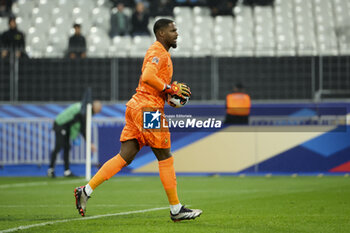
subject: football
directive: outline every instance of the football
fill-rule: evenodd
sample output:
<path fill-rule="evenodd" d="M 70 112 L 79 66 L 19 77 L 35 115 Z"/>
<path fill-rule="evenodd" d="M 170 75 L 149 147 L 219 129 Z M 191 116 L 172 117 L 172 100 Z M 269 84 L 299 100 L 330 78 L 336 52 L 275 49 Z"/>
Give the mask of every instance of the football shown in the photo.
<path fill-rule="evenodd" d="M 167 94 L 167 102 L 171 107 L 178 108 L 182 107 L 188 103 L 189 99 L 189 97 L 187 97 L 183 98 L 178 96 L 179 95 L 173 95 Z"/>

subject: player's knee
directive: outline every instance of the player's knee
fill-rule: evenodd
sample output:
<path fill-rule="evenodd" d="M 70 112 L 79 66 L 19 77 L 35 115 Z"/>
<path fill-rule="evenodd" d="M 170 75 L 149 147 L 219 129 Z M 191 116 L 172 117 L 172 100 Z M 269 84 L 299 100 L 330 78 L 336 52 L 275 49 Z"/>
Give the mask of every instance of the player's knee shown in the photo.
<path fill-rule="evenodd" d="M 172 156 L 170 152 L 170 149 L 164 149 L 152 148 L 152 150 L 157 158 L 158 162 L 159 161 L 165 160 L 171 157 Z"/>
<path fill-rule="evenodd" d="M 124 159 L 127 164 L 126 166 L 130 165 L 133 160 L 135 157 L 137 153 L 137 152 L 134 151 L 134 152 L 121 151 L 120 154 L 123 159 Z"/>
<path fill-rule="evenodd" d="M 120 154 L 125 161 L 126 161 L 128 165 L 131 164 L 131 163 L 135 157 L 139 150 L 135 148 L 129 148 L 125 149 L 125 148 L 120 151 Z"/>
<path fill-rule="evenodd" d="M 131 163 L 138 152 L 139 151 L 139 147 L 137 141 L 135 140 L 129 140 L 131 141 L 122 142 L 121 151 L 120 149 L 120 154 L 125 161 L 129 164 Z"/>

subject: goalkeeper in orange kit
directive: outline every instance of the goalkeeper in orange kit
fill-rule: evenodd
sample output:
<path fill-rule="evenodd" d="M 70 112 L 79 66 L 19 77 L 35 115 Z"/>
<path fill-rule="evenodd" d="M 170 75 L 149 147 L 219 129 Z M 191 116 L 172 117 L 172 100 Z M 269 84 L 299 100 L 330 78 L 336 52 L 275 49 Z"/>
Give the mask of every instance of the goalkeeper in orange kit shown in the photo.
<path fill-rule="evenodd" d="M 124 167 L 131 163 L 136 155 L 143 146 L 150 146 L 158 161 L 159 165 L 159 175 L 169 201 L 170 207 L 170 216 L 173 221 L 177 221 L 193 219 L 201 215 L 202 211 L 197 209 L 189 209 L 184 207 L 178 199 L 176 177 L 173 164 L 174 160 L 170 151 L 170 133 L 167 127 L 157 131 L 145 128 L 143 124 L 143 113 L 144 109 L 158 110 L 152 114 L 154 118 L 164 113 L 165 98 L 167 94 L 176 95 L 183 97 L 190 97 L 191 93 L 189 88 L 186 84 L 175 82 L 171 83 L 173 71 L 173 67 L 169 51 L 170 47 L 175 48 L 178 46 L 176 41 L 178 36 L 177 29 L 174 22 L 168 19 L 160 19 L 155 22 L 153 30 L 156 37 L 157 41 L 151 45 L 146 54 L 143 63 L 142 72 L 136 92 L 128 102 L 125 115 L 126 123 L 120 136 L 121 146 L 120 153 L 105 163 L 92 179 L 85 186 L 77 187 L 74 191 L 76 202 L 76 206 L 80 215 L 85 216 L 86 205 L 87 201 L 91 194 L 100 184 L 109 179 L 117 173 Z"/>

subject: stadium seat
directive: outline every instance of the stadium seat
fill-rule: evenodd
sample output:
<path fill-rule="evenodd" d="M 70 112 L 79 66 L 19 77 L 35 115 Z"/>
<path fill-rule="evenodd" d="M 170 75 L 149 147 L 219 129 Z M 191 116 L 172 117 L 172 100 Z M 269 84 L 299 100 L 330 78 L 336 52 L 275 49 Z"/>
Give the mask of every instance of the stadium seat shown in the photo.
<path fill-rule="evenodd" d="M 22 8 L 24 7 L 20 7 L 18 6 L 20 5 L 15 2 L 12 6 L 12 13 L 18 17 L 28 18 L 32 15 L 30 15 L 30 11 L 27 9 Z"/>
<path fill-rule="evenodd" d="M 54 25 L 56 19 L 59 17 L 67 18 L 70 17 L 68 13 L 69 12 L 63 11 L 62 10 L 62 9 L 58 7 L 53 7 L 55 8 L 52 8 L 50 12 L 51 12 L 51 21 Z"/>
<path fill-rule="evenodd" d="M 315 24 L 313 16 L 313 6 L 312 1 L 308 1 L 294 0 L 295 8 L 294 7 L 295 21 L 296 40 L 297 52 L 298 56 L 313 56 L 317 54 L 317 45 L 315 29 Z"/>
<path fill-rule="evenodd" d="M 132 45 L 130 51 L 130 56 L 133 57 L 144 57 L 144 56 L 146 53 L 146 51 L 153 42 L 150 36 L 135 36 L 132 40 Z"/>
<path fill-rule="evenodd" d="M 236 16 L 235 21 L 233 32 L 234 40 L 234 45 L 233 56 L 254 56 L 255 42 L 253 31 L 254 31 L 254 23 L 252 11 L 251 7 L 243 6 L 239 5 L 234 8 L 234 12 Z"/>
<path fill-rule="evenodd" d="M 75 0 L 75 7 L 81 8 L 85 11 L 89 13 L 96 7 L 97 3 L 94 2 L 96 1 L 90 0 Z"/>
<path fill-rule="evenodd" d="M 53 46 L 55 50 L 63 51 L 67 49 L 68 45 L 68 36 L 65 34 L 59 33 L 57 29 L 58 28 L 53 27 L 49 29 L 48 43 Z"/>
<path fill-rule="evenodd" d="M 58 17 L 55 21 L 54 23 L 54 27 L 56 27 L 59 34 L 60 33 L 68 36 L 69 33 L 73 23 L 71 19 L 62 17 Z"/>
<path fill-rule="evenodd" d="M 195 57 L 201 57 L 210 56 L 212 53 L 212 49 L 207 47 L 206 46 L 202 47 L 203 44 L 195 44 L 193 47 L 192 56 Z"/>
<path fill-rule="evenodd" d="M 272 7 L 267 7 L 255 6 L 253 11 L 254 15 L 255 26 L 254 30 L 255 40 L 255 56 L 275 56 L 275 45 L 276 45 L 274 32 L 275 28 L 275 24 L 274 20 Z"/>
<path fill-rule="evenodd" d="M 195 16 L 194 19 L 194 25 L 198 27 L 200 27 L 203 29 L 201 30 L 206 30 L 211 31 L 213 27 L 213 18 L 210 16 Z"/>
<path fill-rule="evenodd" d="M 172 49 L 171 52 L 172 57 L 191 57 L 192 55 L 192 48 L 190 49 L 186 49 L 182 47 L 177 47 L 176 49 Z"/>
<path fill-rule="evenodd" d="M 81 21 L 86 21 L 90 20 L 91 16 L 89 11 L 87 11 L 83 8 L 79 7 L 74 7 L 72 11 L 72 17 L 73 21 L 76 21 L 77 19 L 81 19 Z"/>
<path fill-rule="evenodd" d="M 108 50 L 110 45 L 110 41 L 109 37 L 104 34 L 90 34 L 88 38 L 87 39 L 88 53 L 89 57 L 107 57 L 108 55 Z"/>
<path fill-rule="evenodd" d="M 90 45 L 88 46 L 87 57 L 94 58 L 101 58 L 106 57 L 107 53 L 107 51 L 101 49 L 96 45 Z"/>
<path fill-rule="evenodd" d="M 128 56 L 131 44 L 131 37 L 129 36 L 115 36 L 112 40 L 112 44 L 110 47 L 108 51 L 109 56 L 112 57 L 126 57 Z"/>
<path fill-rule="evenodd" d="M 231 30 L 233 29 L 234 21 L 233 17 L 231 16 L 216 16 L 214 20 L 214 22 L 215 26 L 219 27 L 226 28 L 226 30 Z"/>
<path fill-rule="evenodd" d="M 179 31 L 179 35 L 181 33 L 191 33 L 191 32 L 193 29 L 193 21 L 192 19 L 188 21 L 187 20 L 187 19 L 181 16 L 177 16 L 175 19 L 177 27 Z"/>
<path fill-rule="evenodd" d="M 39 16 L 35 18 L 34 19 L 32 26 L 36 28 L 36 33 L 45 34 L 47 34 L 48 30 L 51 25 L 47 23 L 47 18 L 46 18 Z"/>
<path fill-rule="evenodd" d="M 233 48 L 229 49 L 224 45 L 217 43 L 217 45 L 216 43 L 213 50 L 212 50 L 213 55 L 220 57 L 229 57 L 233 56 Z"/>
<path fill-rule="evenodd" d="M 291 12 L 293 8 L 293 1 L 287 0 L 288 1 L 284 0 L 275 0 L 274 3 L 274 7 L 281 8 L 282 10 L 280 11 L 287 12 Z"/>
<path fill-rule="evenodd" d="M 235 29 L 234 30 L 234 55 L 237 56 L 251 56 L 255 53 L 253 51 L 255 48 L 255 41 L 252 29 L 247 28 L 243 27 L 240 25 L 236 25 Z"/>
<path fill-rule="evenodd" d="M 92 11 L 92 24 L 98 27 L 102 28 L 107 32 L 109 31 L 110 25 L 110 12 L 107 8 L 101 7 L 99 8 L 94 8 Z"/>
<path fill-rule="evenodd" d="M 58 0 L 57 4 L 57 8 L 58 7 L 63 11 L 61 12 L 65 11 L 68 12 L 72 12 L 72 10 L 74 7 L 74 1 L 70 0 Z"/>
<path fill-rule="evenodd" d="M 8 20 L 6 18 L 2 17 L 0 17 L 0 33 L 1 33 L 6 30 L 8 29 Z"/>
<path fill-rule="evenodd" d="M 23 0 L 19 0 L 14 4 L 17 4 L 17 6 L 19 9 L 19 11 L 25 13 L 26 11 L 29 15 L 29 13 L 36 5 L 36 1 L 32 0 L 34 1 Z"/>
<path fill-rule="evenodd" d="M 125 15 L 129 17 L 130 18 L 131 18 L 133 13 L 133 9 L 129 7 L 125 7 L 124 10 Z"/>
<path fill-rule="evenodd" d="M 16 18 L 17 28 L 22 31 L 23 31 L 26 35 L 31 25 L 30 19 L 29 21 L 28 18 L 18 17 Z M 7 28 L 7 19 L 6 21 L 6 30 Z"/>
<path fill-rule="evenodd" d="M 28 45 L 29 45 L 31 49 L 30 48 L 31 53 L 31 57 L 42 57 L 45 53 L 45 52 L 47 45 L 47 41 L 44 37 L 34 36 L 33 37 L 29 37 L 28 41 Z"/>
<path fill-rule="evenodd" d="M 203 27 L 195 26 L 194 25 L 193 34 L 193 56 L 206 56 L 210 55 L 213 47 L 213 40 L 211 31 L 208 26 L 205 24 L 201 26 Z"/>
<path fill-rule="evenodd" d="M 333 13 L 333 9 L 331 1 L 318 0 L 314 0 L 315 23 L 317 35 L 318 49 L 319 54 L 324 55 L 337 55 L 338 51 L 337 38 L 335 34 L 335 25 Z"/>
<path fill-rule="evenodd" d="M 41 12 L 50 12 L 52 8 L 54 8 L 56 5 L 56 1 L 48 0 L 39 0 L 37 4 L 38 7 Z"/>
<path fill-rule="evenodd" d="M 213 51 L 214 55 L 219 56 L 232 56 L 233 54 L 233 43 L 234 39 L 233 37 L 232 30 L 226 29 L 228 27 L 222 27 L 222 25 L 218 24 L 214 27 L 214 44 Z"/>
<path fill-rule="evenodd" d="M 193 43 L 193 38 L 190 34 L 184 33 L 179 33 L 179 35 L 177 41 L 177 48 L 171 50 L 172 56 L 177 57 L 188 57 L 192 55 Z"/>
<path fill-rule="evenodd" d="M 45 52 L 44 56 L 48 58 L 62 58 L 64 55 L 64 51 L 58 49 L 54 46 L 50 45 L 48 45 L 45 50 Z"/>
<path fill-rule="evenodd" d="M 346 55 L 350 53 L 348 44 L 350 39 L 348 24 L 350 20 L 350 1 L 340 0 L 275 0 L 273 6 L 257 6 L 251 7 L 243 5 L 240 1 L 233 10 L 235 17 L 229 16 L 221 16 L 211 17 L 210 8 L 201 6 L 189 7 L 176 6 L 173 11 L 179 34 L 178 48 L 173 52 L 174 56 L 202 56 L 209 53 L 218 56 L 270 56 L 292 56 L 296 55 L 305 56 L 321 54 L 322 55 Z M 14 2 L 12 9 L 17 17 L 18 28 L 25 33 L 28 40 L 33 42 L 34 37 L 45 38 L 51 49 L 42 54 L 53 57 L 57 50 L 62 50 L 62 44 L 66 45 L 69 35 L 73 35 L 72 23 L 78 23 L 82 25 L 82 34 L 88 38 L 93 34 L 93 39 L 89 39 L 89 44 L 93 45 L 95 49 L 91 49 L 91 53 L 100 56 L 101 52 L 96 50 L 101 45 L 90 42 L 100 37 L 110 46 L 111 52 L 105 53 L 109 56 L 125 56 L 131 54 L 137 56 L 145 53 L 146 48 L 142 46 L 143 42 L 139 45 L 138 39 L 132 39 L 133 45 L 130 52 L 125 49 L 120 50 L 119 45 L 107 40 L 110 24 L 110 16 L 116 9 L 110 10 L 112 3 L 108 0 L 29 0 L 19 0 Z M 6 18 L 0 18 L 0 31 L 5 31 L 8 27 Z M 161 17 L 172 18 L 167 16 L 158 16 L 150 20 L 148 27 L 152 32 L 154 21 Z M 126 7 L 125 12 L 131 17 L 132 9 Z M 36 53 L 36 47 L 29 44 L 31 52 Z M 148 38 L 145 43 L 149 42 L 152 38 Z M 50 32 L 52 27 L 55 33 Z"/>
<path fill-rule="evenodd" d="M 295 30 L 294 22 L 293 5 L 293 1 L 276 0 L 274 6 L 274 10 L 275 18 L 274 16 L 275 28 L 276 54 L 278 56 L 296 56 L 296 43 L 294 30 Z"/>
<path fill-rule="evenodd" d="M 193 9 L 193 15 L 196 16 L 210 16 L 211 14 L 210 9 L 207 7 L 195 6 Z"/>
<path fill-rule="evenodd" d="M 110 4 L 112 4 L 110 0 L 93 0 L 96 4 L 97 7 L 111 8 L 112 5 Z"/>
<path fill-rule="evenodd" d="M 173 10 L 175 17 L 176 17 L 180 16 L 190 20 L 192 19 L 192 9 L 189 7 L 181 7 L 178 6 L 174 7 L 174 12 Z"/>
<path fill-rule="evenodd" d="M 334 0 L 333 3 L 334 9 L 335 23 L 337 27 L 341 27 L 347 24 L 350 20 L 350 13 L 349 15 L 350 7 L 350 3 L 349 1 L 339 0 Z"/>

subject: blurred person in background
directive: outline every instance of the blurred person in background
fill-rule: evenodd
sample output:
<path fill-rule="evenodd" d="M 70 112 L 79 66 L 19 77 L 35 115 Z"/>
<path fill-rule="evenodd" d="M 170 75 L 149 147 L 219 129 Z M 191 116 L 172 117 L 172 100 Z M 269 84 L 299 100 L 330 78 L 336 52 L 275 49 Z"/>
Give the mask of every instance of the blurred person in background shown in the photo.
<path fill-rule="evenodd" d="M 64 177 L 76 177 L 70 170 L 69 156 L 70 146 L 71 148 L 70 140 L 75 140 L 81 133 L 85 139 L 86 121 L 86 114 L 82 112 L 83 104 L 79 102 L 71 105 L 60 113 L 56 118 L 54 122 L 53 129 L 55 132 L 55 147 L 51 155 L 51 158 L 49 168 L 47 172 L 48 177 L 55 178 L 55 164 L 57 155 L 63 147 L 64 151 Z M 92 115 L 99 113 L 102 109 L 102 105 L 100 101 L 93 101 L 92 108 Z M 91 144 L 91 148 L 92 152 L 96 152 L 96 148 L 94 144 Z"/>
<path fill-rule="evenodd" d="M 4 17 L 11 16 L 12 14 L 12 8 L 13 0 L 0 0 L 0 17 Z"/>
<path fill-rule="evenodd" d="M 111 1 L 113 7 L 115 7 L 119 4 L 117 3 L 123 3 L 125 7 L 127 7 L 134 8 L 135 4 L 134 0 L 110 0 L 110 3 Z"/>
<path fill-rule="evenodd" d="M 225 15 L 232 16 L 234 15 L 233 10 L 233 9 L 236 5 L 238 1 L 239 0 L 218 0 L 216 1 L 210 1 L 208 2 L 208 6 L 209 6 L 211 11 L 211 15 L 214 17 L 220 15 Z"/>
<path fill-rule="evenodd" d="M 198 6 L 206 6 L 207 4 L 208 3 L 204 0 L 175 0 L 175 4 L 178 6 L 187 6 L 191 7 Z M 208 0 L 208 2 L 211 2 L 215 0 L 213 0 Z"/>
<path fill-rule="evenodd" d="M 15 57 L 20 58 L 24 58 L 28 57 L 25 51 L 25 37 L 24 33 L 18 30 L 15 17 L 10 17 L 8 22 L 9 26 L 9 30 L 6 31 L 2 34 L 1 39 L 1 47 L 2 45 L 1 57 L 4 58 L 9 57 L 12 52 L 14 53 Z"/>
<path fill-rule="evenodd" d="M 73 25 L 74 31 L 75 29 L 74 35 L 69 38 L 68 51 L 68 57 L 72 59 L 81 58 L 86 58 L 86 42 L 85 38 L 81 33 L 81 25 L 79 24 L 75 24 Z"/>
<path fill-rule="evenodd" d="M 152 17 L 161 16 L 175 16 L 173 15 L 174 1 L 172 0 L 151 0 L 150 3 L 150 13 Z"/>
<path fill-rule="evenodd" d="M 130 21 L 129 23 L 129 18 L 124 12 L 124 4 L 123 2 L 119 2 L 118 4 L 117 2 L 116 8 L 113 9 L 112 12 L 114 11 L 116 12 L 112 14 L 110 20 L 110 37 L 112 38 L 116 36 L 121 36 L 128 35 L 129 33 L 129 27 Z"/>
<path fill-rule="evenodd" d="M 245 5 L 252 6 L 267 6 L 272 5 L 274 4 L 274 0 L 243 0 L 243 4 Z"/>
<path fill-rule="evenodd" d="M 131 22 L 132 26 L 132 30 L 131 32 L 132 36 L 149 36 L 150 34 L 148 27 L 149 20 L 149 16 L 147 12 L 145 11 L 145 7 L 143 2 L 139 2 L 136 4 L 135 11 L 132 16 Z"/>
<path fill-rule="evenodd" d="M 233 93 L 228 94 L 226 97 L 226 113 L 225 124 L 237 124 L 241 125 L 248 124 L 249 122 L 249 117 L 251 105 L 251 100 L 249 95 L 244 92 L 244 88 L 242 84 L 239 83 L 235 85 L 233 89 Z"/>

